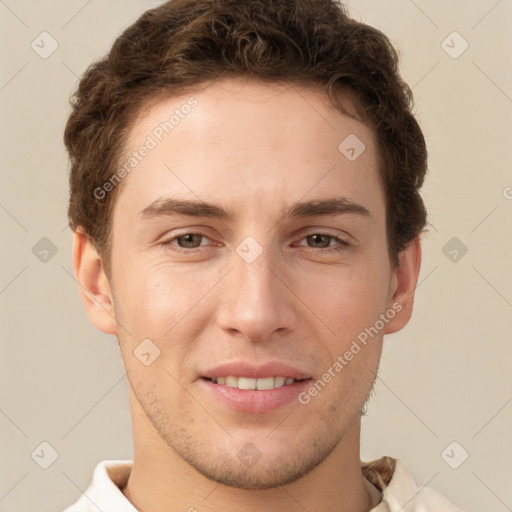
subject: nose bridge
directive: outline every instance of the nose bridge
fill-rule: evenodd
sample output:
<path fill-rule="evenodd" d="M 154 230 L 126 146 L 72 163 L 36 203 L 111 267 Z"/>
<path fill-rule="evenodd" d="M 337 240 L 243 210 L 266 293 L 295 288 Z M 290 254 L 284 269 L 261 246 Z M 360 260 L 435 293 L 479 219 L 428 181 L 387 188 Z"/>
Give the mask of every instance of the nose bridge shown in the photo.
<path fill-rule="evenodd" d="M 275 275 L 279 264 L 275 255 L 269 245 L 263 247 L 251 237 L 239 245 L 234 256 L 234 271 L 233 280 L 236 280 L 235 286 L 237 290 L 238 298 L 237 302 L 241 304 L 245 304 L 248 309 L 247 314 L 255 315 L 260 311 L 271 308 L 273 303 L 277 300 L 276 294 L 279 293 Z"/>
<path fill-rule="evenodd" d="M 254 242 L 248 241 L 240 245 L 237 249 L 237 253 L 234 258 L 235 262 L 234 277 L 238 281 L 236 285 L 241 299 L 260 302 L 263 298 L 271 301 L 275 299 L 277 274 L 278 263 L 275 256 L 270 248 L 262 248 L 255 247 Z"/>
<path fill-rule="evenodd" d="M 227 286 L 223 301 L 219 308 L 219 322 L 222 328 L 241 333 L 251 341 L 258 341 L 266 339 L 277 330 L 294 329 L 295 317 L 289 293 L 283 283 L 285 276 L 280 276 L 283 265 L 279 258 L 279 254 L 270 247 L 270 242 L 265 247 L 252 237 L 246 237 L 233 253 L 232 262 L 233 270 L 229 273 Z"/>

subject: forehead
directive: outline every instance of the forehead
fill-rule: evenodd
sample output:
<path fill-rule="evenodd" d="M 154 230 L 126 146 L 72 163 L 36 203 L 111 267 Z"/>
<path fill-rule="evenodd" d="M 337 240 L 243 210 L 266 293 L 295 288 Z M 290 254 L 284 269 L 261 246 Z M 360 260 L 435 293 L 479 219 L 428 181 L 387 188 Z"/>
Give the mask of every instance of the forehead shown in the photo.
<path fill-rule="evenodd" d="M 349 189 L 351 194 L 375 202 L 383 202 L 374 134 L 366 125 L 341 113 L 332 106 L 322 89 L 293 84 L 272 83 L 236 78 L 228 78 L 179 96 L 163 97 L 150 103 L 134 123 L 127 139 L 122 162 L 128 171 L 118 201 L 136 201 L 145 206 L 166 194 L 214 202 L 230 202 L 233 209 L 261 208 L 263 212 L 274 205 L 282 209 L 286 200 L 293 202 L 309 194 L 309 200 L 320 194 L 332 196 L 335 188 L 341 193 Z"/>

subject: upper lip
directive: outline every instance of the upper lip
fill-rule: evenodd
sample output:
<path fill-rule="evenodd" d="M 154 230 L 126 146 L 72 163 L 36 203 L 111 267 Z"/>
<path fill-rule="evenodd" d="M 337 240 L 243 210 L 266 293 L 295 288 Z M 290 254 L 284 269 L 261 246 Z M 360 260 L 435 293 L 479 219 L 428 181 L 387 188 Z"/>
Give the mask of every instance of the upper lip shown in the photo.
<path fill-rule="evenodd" d="M 255 378 L 275 377 L 277 376 L 294 378 L 296 380 L 302 380 L 310 378 L 310 375 L 290 365 L 277 361 L 275 362 L 268 362 L 264 364 L 258 365 L 251 364 L 247 362 L 242 362 L 224 363 L 203 373 L 201 377 L 211 378 L 233 376 Z"/>

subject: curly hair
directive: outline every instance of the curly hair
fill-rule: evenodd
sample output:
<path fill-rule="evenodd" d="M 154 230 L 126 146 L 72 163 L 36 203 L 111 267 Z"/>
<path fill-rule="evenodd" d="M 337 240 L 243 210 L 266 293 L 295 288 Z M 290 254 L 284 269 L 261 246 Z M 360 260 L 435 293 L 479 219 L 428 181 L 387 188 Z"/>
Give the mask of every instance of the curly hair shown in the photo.
<path fill-rule="evenodd" d="M 419 192 L 427 170 L 427 150 L 422 132 L 414 116 L 412 91 L 399 74 L 397 53 L 389 40 L 381 31 L 349 17 L 345 7 L 337 0 L 172 0 L 146 12 L 117 38 L 109 53 L 86 70 L 71 100 L 72 110 L 65 129 L 64 140 L 71 162 L 68 218 L 71 229 L 85 232 L 98 250 L 108 274 L 110 267 L 112 209 L 120 186 L 99 200 L 93 192 L 113 176 L 123 151 L 123 144 L 139 113 L 153 100 L 180 94 L 222 77 L 243 76 L 270 82 L 283 82 L 321 87 L 334 107 L 345 114 L 347 97 L 361 120 L 374 131 L 380 155 L 379 172 L 383 182 L 386 204 L 386 223 L 389 257 L 395 266 L 399 264 L 399 254 L 426 226 L 426 210 Z"/>

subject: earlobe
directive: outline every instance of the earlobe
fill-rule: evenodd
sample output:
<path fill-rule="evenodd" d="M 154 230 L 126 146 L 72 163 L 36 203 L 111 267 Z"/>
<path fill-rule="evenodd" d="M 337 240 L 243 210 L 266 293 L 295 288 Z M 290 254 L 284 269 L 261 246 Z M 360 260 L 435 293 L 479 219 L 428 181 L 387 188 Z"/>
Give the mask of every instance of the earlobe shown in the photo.
<path fill-rule="evenodd" d="M 419 236 L 412 240 L 399 255 L 400 264 L 395 270 L 395 274 L 392 281 L 391 295 L 388 307 L 398 313 L 386 325 L 385 334 L 389 334 L 399 331 L 407 324 L 411 317 L 413 308 L 414 296 L 421 265 L 421 244 Z"/>
<path fill-rule="evenodd" d="M 117 334 L 117 323 L 115 318 L 112 295 L 108 281 L 100 258 L 88 235 L 79 228 L 74 232 L 73 255 L 73 263 L 75 275 L 79 285 L 79 292 L 83 303 L 90 321 L 99 330 L 107 334 Z"/>

